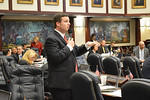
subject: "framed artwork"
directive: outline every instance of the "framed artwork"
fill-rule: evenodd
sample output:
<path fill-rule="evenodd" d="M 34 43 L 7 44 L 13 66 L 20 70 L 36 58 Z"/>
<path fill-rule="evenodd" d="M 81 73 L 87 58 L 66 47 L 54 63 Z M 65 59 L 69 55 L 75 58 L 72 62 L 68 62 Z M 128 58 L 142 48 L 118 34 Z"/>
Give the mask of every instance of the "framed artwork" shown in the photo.
<path fill-rule="evenodd" d="M 122 8 L 122 0 L 111 0 L 112 6 L 112 8 Z"/>
<path fill-rule="evenodd" d="M 44 45 L 46 39 L 47 39 L 48 36 L 49 38 L 49 33 L 50 35 L 52 31 L 53 33 L 53 22 L 51 21 L 35 21 L 37 20 L 30 21 L 8 20 L 3 20 L 2 23 L 2 29 L 4 34 L 2 34 L 2 39 L 3 37 L 2 43 L 3 47 L 8 47 L 16 45 L 22 45 L 24 43 L 30 44 L 30 43 L 36 35 L 37 36 L 38 36 L 40 40 L 40 43 L 41 41 Z"/>
<path fill-rule="evenodd" d="M 82 6 L 83 1 L 81 0 L 70 0 L 70 6 Z"/>
<path fill-rule="evenodd" d="M 22 4 L 33 4 L 33 0 L 17 0 L 17 3 Z"/>
<path fill-rule="evenodd" d="M 59 0 L 45 0 L 45 4 L 50 5 L 59 5 Z"/>
<path fill-rule="evenodd" d="M 4 0 L 0 0 L 0 3 L 4 2 Z"/>
<path fill-rule="evenodd" d="M 103 7 L 103 0 L 92 0 L 92 7 Z"/>
<path fill-rule="evenodd" d="M 107 21 L 109 22 L 105 21 L 91 21 L 90 24 L 90 35 L 95 34 L 96 36 L 96 40 L 99 41 L 105 40 L 107 44 L 108 43 L 112 43 L 110 42 L 119 43 L 129 43 L 130 41 L 130 22 L 128 21 Z"/>
<path fill-rule="evenodd" d="M 146 8 L 146 0 L 132 0 L 132 8 Z"/>

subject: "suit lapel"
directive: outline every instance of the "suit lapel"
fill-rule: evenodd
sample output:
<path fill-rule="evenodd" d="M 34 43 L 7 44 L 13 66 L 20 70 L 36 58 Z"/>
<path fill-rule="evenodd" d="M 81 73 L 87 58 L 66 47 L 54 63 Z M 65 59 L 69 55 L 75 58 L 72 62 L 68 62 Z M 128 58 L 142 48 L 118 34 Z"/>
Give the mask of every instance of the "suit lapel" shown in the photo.
<path fill-rule="evenodd" d="M 56 31 L 54 30 L 55 35 L 66 45 L 67 44 L 63 37 Z"/>

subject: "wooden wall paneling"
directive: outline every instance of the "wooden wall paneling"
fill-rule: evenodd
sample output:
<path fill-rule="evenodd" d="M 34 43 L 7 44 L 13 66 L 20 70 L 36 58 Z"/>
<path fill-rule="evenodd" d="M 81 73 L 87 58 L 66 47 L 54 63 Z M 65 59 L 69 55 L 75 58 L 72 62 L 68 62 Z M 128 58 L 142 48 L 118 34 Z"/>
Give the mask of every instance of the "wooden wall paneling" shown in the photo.
<path fill-rule="evenodd" d="M 1 15 L 0 18 L 0 51 L 2 51 L 2 23 L 1 19 L 3 15 Z"/>
<path fill-rule="evenodd" d="M 85 32 L 86 38 L 85 36 L 86 40 L 85 38 L 86 41 L 85 42 L 92 40 L 90 38 L 90 23 L 89 25 L 90 21 L 90 18 L 92 17 L 85 17 Z"/>
<path fill-rule="evenodd" d="M 135 18 L 135 42 L 137 46 L 139 43 L 140 40 L 141 42 L 141 38 L 140 25 L 140 19 L 139 18 Z"/>

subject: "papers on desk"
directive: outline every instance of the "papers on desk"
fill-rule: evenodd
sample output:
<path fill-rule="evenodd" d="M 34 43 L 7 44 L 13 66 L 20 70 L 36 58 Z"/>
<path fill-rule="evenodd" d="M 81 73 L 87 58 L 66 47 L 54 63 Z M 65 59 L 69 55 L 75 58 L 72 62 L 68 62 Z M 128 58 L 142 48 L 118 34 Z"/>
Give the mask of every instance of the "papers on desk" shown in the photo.
<path fill-rule="evenodd" d="M 109 53 L 102 53 L 101 56 L 104 57 L 108 57 L 112 55 Z"/>
<path fill-rule="evenodd" d="M 99 85 L 99 86 L 101 90 L 103 95 L 106 95 L 116 97 L 122 97 L 121 93 L 121 89 L 119 89 L 113 86 L 104 86 L 100 84 Z"/>

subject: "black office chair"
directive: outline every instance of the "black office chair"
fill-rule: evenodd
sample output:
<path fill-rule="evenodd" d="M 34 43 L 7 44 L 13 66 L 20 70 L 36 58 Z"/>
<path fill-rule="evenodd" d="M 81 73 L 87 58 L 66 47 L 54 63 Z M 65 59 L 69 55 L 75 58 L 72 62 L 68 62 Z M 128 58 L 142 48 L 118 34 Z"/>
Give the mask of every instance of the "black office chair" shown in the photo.
<path fill-rule="evenodd" d="M 149 94 L 150 92 L 150 80 L 148 79 L 133 79 L 127 82 L 121 87 L 122 95 L 122 99 L 125 100 L 149 100 L 150 96 Z"/>
<path fill-rule="evenodd" d="M 124 70 L 125 70 L 129 69 L 131 73 L 132 73 L 134 78 L 142 78 L 143 77 L 142 72 L 140 66 L 140 62 L 138 58 L 134 56 L 130 57 L 125 57 L 123 60 L 123 66 Z"/>
<path fill-rule="evenodd" d="M 87 58 L 87 62 L 88 62 L 90 66 L 90 70 L 94 72 L 96 72 L 96 68 L 98 68 L 99 72 L 102 73 L 103 73 L 103 69 L 102 60 L 102 56 L 99 55 L 101 54 L 95 53 L 91 53 Z"/>
<path fill-rule="evenodd" d="M 39 68 L 32 66 L 26 65 L 22 65 L 18 67 L 17 67 L 14 69 L 12 71 L 10 75 L 10 81 L 8 85 L 9 89 L 9 90 L 12 94 L 11 100 L 25 100 L 23 99 L 30 100 L 44 100 L 44 83 L 42 74 L 42 70 Z"/>
<path fill-rule="evenodd" d="M 121 75 L 122 72 L 120 63 L 120 59 L 117 57 L 110 56 L 110 57 L 105 58 L 103 61 L 103 65 L 105 73 L 105 74 L 118 75 L 118 76 Z"/>
<path fill-rule="evenodd" d="M 95 84 L 94 85 L 94 80 L 91 79 L 93 78 L 91 78 L 86 74 L 82 72 L 78 72 L 74 73 L 71 77 L 71 84 L 73 95 L 74 100 L 103 100 L 103 96 L 102 96 L 100 91 L 98 92 L 100 93 L 96 94 L 94 86 Z M 98 86 L 97 88 L 99 88 Z M 98 95 L 100 96 L 97 96 Z M 98 97 L 100 98 L 97 98 Z"/>
<path fill-rule="evenodd" d="M 4 90 L 0 90 L 0 100 L 10 100 L 11 96 L 11 92 L 6 91 Z"/>
<path fill-rule="evenodd" d="M 97 74 L 93 73 L 94 72 L 86 71 L 83 70 L 81 71 L 80 72 L 85 74 L 90 77 L 93 81 L 93 85 L 95 92 L 97 100 L 103 100 L 103 96 L 102 96 L 100 88 L 98 84 L 100 84 L 101 83 L 100 78 Z"/>

